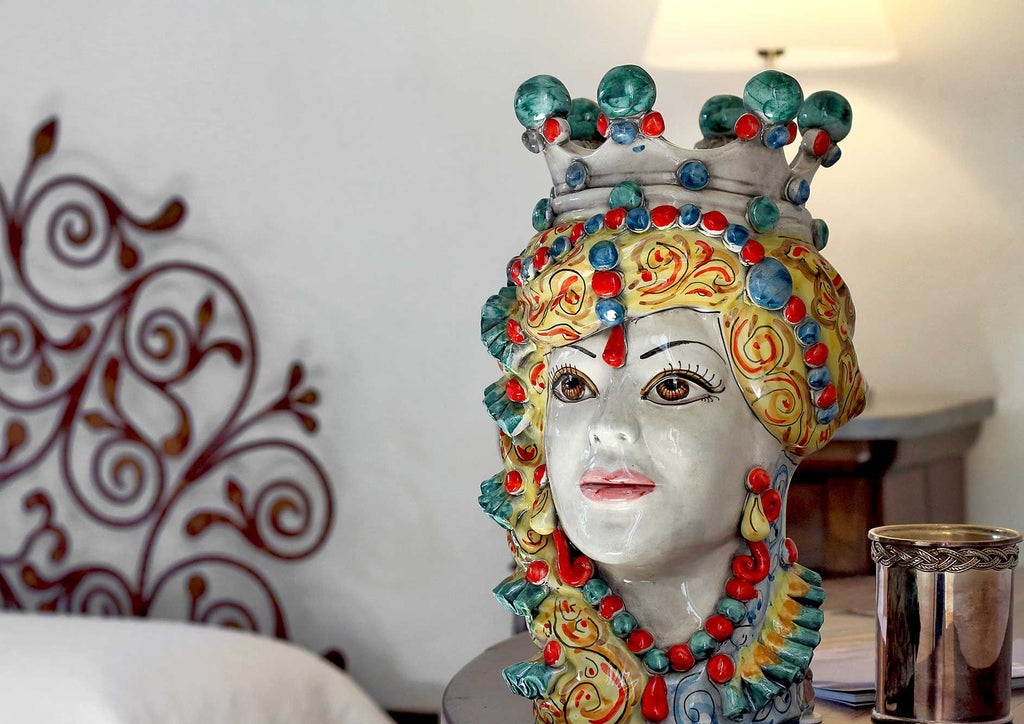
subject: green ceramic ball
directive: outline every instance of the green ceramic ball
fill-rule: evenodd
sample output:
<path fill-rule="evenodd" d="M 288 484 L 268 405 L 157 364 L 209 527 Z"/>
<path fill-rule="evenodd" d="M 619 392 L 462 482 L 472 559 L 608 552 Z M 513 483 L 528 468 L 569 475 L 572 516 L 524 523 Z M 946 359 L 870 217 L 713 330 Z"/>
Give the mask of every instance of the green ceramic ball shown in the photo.
<path fill-rule="evenodd" d="M 804 130 L 808 128 L 821 128 L 828 133 L 833 142 L 838 142 L 847 136 L 852 126 L 852 109 L 848 101 L 841 95 L 832 91 L 819 91 L 810 95 L 801 105 L 797 118 L 800 129 Z"/>
<path fill-rule="evenodd" d="M 597 102 L 602 112 L 610 119 L 622 118 L 645 113 L 653 107 L 656 96 L 656 86 L 650 75 L 643 69 L 635 65 L 624 65 L 613 68 L 606 73 L 598 86 Z"/>
<path fill-rule="evenodd" d="M 713 96 L 705 102 L 700 111 L 699 122 L 700 129 L 704 137 L 730 136 L 734 134 L 734 128 L 737 120 L 746 110 L 742 99 L 735 95 L 723 94 Z"/>
<path fill-rule="evenodd" d="M 743 100 L 746 108 L 772 123 L 785 123 L 795 118 L 803 101 L 802 89 L 796 79 L 789 75 L 777 70 L 767 70 L 759 73 L 749 80 L 744 89 Z"/>
<path fill-rule="evenodd" d="M 525 128 L 536 128 L 552 115 L 564 116 L 570 111 L 571 99 L 568 91 L 562 82 L 550 75 L 536 75 L 520 85 L 515 94 L 514 107 L 517 118 Z"/>

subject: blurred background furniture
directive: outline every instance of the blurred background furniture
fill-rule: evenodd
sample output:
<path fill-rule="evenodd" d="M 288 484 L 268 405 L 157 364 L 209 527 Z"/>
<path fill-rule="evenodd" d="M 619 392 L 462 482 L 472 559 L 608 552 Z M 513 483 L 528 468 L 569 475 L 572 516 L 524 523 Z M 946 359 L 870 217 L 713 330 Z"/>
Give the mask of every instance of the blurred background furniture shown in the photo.
<path fill-rule="evenodd" d="M 985 419 L 993 414 L 995 407 L 992 397 L 956 398 L 933 396 L 869 395 L 868 404 L 863 414 L 839 430 L 833 442 L 801 463 L 792 482 L 788 498 L 787 531 L 799 547 L 801 563 L 814 570 L 833 576 L 863 574 L 873 572 L 866 533 L 871 527 L 897 523 L 965 521 L 964 460 Z"/>

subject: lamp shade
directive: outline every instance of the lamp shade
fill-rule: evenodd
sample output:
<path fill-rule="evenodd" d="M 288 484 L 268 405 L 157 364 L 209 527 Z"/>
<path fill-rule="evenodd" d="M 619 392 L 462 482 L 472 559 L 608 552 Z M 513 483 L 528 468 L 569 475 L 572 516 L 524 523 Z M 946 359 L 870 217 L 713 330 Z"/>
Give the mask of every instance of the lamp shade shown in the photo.
<path fill-rule="evenodd" d="M 682 70 L 756 70 L 764 68 L 765 60 L 757 51 L 783 51 L 777 62 L 782 69 L 838 68 L 889 62 L 896 58 L 895 44 L 878 0 L 828 0 L 810 3 L 805 0 L 736 0 L 729 2 L 714 2 L 707 0 L 660 0 L 648 40 L 644 59 L 645 65 Z"/>

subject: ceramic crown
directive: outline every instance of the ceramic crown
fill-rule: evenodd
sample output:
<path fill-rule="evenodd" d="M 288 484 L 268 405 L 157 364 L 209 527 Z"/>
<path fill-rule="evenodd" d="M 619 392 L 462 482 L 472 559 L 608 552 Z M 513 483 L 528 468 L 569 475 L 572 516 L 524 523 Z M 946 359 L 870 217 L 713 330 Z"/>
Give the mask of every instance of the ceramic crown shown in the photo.
<path fill-rule="evenodd" d="M 817 168 L 831 166 L 841 157 L 837 144 L 849 133 L 853 113 L 847 100 L 833 91 L 820 91 L 805 98 L 797 80 L 777 70 L 767 70 L 751 78 L 741 97 L 723 94 L 710 98 L 700 110 L 700 127 L 704 138 L 692 149 L 680 147 L 662 138 L 665 126 L 661 113 L 653 110 L 657 90 L 651 77 L 639 66 L 627 65 L 611 69 L 600 82 L 596 101 L 571 97 L 563 84 L 552 76 L 538 75 L 524 82 L 515 93 L 515 111 L 524 128 L 523 143 L 530 151 L 545 154 L 553 185 L 550 197 L 539 201 L 534 210 L 534 226 L 539 232 L 555 224 L 588 219 L 596 214 L 622 208 L 625 225 L 637 232 L 659 222 L 658 207 L 676 208 L 679 223 L 685 225 L 687 211 L 704 232 L 729 234 L 729 228 L 706 228 L 699 210 L 719 210 L 727 225 L 745 238 L 749 231 L 796 236 L 823 248 L 827 240 L 827 225 L 812 218 L 804 206 Z M 788 161 L 783 148 L 797 140 L 798 130 L 803 135 L 793 161 Z M 708 220 L 713 226 L 721 215 Z"/>

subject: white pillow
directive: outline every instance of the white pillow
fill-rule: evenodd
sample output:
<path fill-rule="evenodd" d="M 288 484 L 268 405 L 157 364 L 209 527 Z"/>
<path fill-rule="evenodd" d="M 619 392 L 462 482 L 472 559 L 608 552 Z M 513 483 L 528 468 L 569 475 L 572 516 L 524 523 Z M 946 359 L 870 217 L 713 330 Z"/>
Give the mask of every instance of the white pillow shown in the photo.
<path fill-rule="evenodd" d="M 291 644 L 247 633 L 185 623 L 132 619 L 113 619 L 5 612 L 0 614 L 0 716 L 4 722 L 42 724 L 229 724 L 294 724 L 306 722 L 348 724 L 394 724 L 342 670 L 311 653 Z"/>

